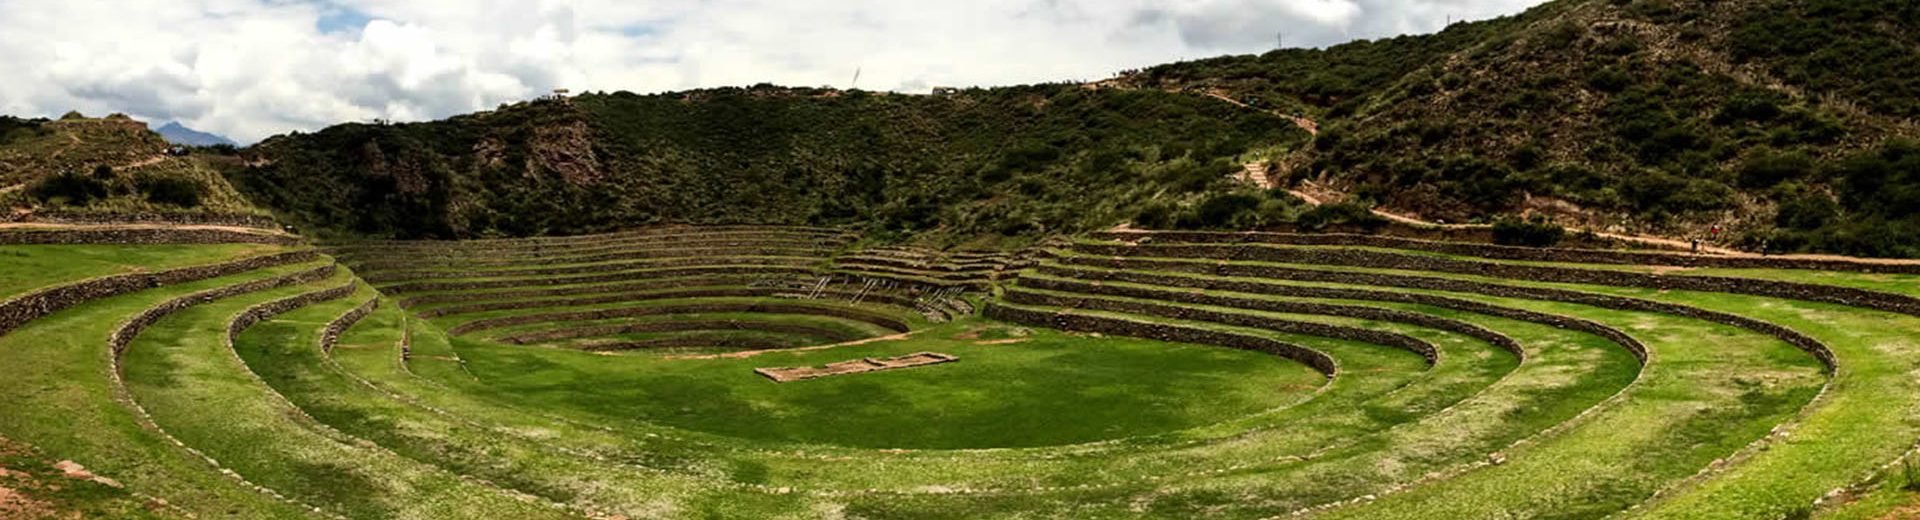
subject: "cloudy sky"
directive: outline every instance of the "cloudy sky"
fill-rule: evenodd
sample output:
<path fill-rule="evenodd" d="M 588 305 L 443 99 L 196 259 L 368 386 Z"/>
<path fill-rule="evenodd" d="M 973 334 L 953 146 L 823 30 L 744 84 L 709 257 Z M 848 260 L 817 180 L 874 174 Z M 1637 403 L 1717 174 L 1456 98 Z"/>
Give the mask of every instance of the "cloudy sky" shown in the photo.
<path fill-rule="evenodd" d="M 846 87 L 861 70 L 858 88 L 921 92 L 933 86 L 979 86 L 1104 78 L 1121 69 L 1182 59 L 1270 50 L 1284 31 L 1287 46 L 1324 46 L 1354 39 L 1431 32 L 1451 20 L 1480 19 L 1519 12 L 1541 0 L 870 0 L 84 0 L 0 0 L 0 62 L 7 69 L 0 85 L 0 114 L 53 117 L 73 108 L 94 115 L 120 111 L 157 123 L 173 120 L 248 142 L 291 130 L 312 130 L 344 121 L 429 119 L 494 107 L 556 89 L 650 92 L 754 83 Z"/>

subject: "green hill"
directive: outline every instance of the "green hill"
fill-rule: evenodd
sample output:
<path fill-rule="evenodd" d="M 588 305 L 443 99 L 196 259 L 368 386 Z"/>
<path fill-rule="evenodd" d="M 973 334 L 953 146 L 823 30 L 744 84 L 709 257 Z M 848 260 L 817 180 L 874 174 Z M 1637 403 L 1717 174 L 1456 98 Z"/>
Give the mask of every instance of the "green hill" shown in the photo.
<path fill-rule="evenodd" d="M 215 163 L 237 161 L 235 157 L 197 154 L 181 155 L 168 153 L 169 144 L 144 123 L 119 114 L 95 119 L 72 113 L 58 120 L 0 117 L 0 203 L 15 217 L 34 215 L 126 217 L 132 215 L 191 218 L 260 216 L 264 214 L 228 183 Z"/>
<path fill-rule="evenodd" d="M 1920 80 L 1920 8 L 1898 1 L 1766 0 L 1679 2 L 1667 0 L 1559 0 L 1510 18 L 1455 25 L 1442 33 L 1170 64 L 1089 85 L 1046 85 L 965 91 L 943 97 L 760 87 L 654 95 L 594 94 L 420 124 L 349 125 L 268 140 L 250 151 L 271 165 L 235 173 L 244 189 L 305 226 L 407 238 L 566 233 L 661 221 L 863 224 L 890 231 L 1030 235 L 1105 227 L 1137 217 L 1142 223 L 1235 229 L 1289 222 L 1300 214 L 1285 197 L 1248 196 L 1199 207 L 1233 189 L 1227 177 L 1247 162 L 1270 162 L 1281 183 L 1432 220 L 1488 223 L 1503 215 L 1538 214 L 1572 227 L 1708 239 L 1749 249 L 1914 257 L 1920 229 L 1912 139 Z M 1303 117 L 1322 130 L 1313 138 L 1279 115 Z"/>

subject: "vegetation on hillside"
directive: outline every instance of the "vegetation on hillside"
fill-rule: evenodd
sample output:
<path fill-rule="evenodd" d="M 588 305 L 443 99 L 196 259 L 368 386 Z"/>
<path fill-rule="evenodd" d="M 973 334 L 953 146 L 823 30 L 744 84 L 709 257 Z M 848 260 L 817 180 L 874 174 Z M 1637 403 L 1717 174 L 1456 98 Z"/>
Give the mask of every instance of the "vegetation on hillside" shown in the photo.
<path fill-rule="evenodd" d="M 95 120 L 73 112 L 57 121 L 0 117 L 0 189 L 0 204 L 17 212 L 46 212 L 83 215 L 253 215 L 260 212 L 209 163 L 232 158 L 166 155 L 167 143 L 140 123 L 120 114 Z"/>
<path fill-rule="evenodd" d="M 767 86 L 661 95 L 589 94 L 565 102 L 539 102 L 433 123 L 393 125 L 342 125 L 318 133 L 270 139 L 250 151 L 269 164 L 233 174 L 240 187 L 302 226 L 406 237 L 560 234 L 655 222 L 771 223 L 867 226 L 882 232 L 1021 235 L 1085 230 L 1124 221 L 1145 200 L 1185 201 L 1231 187 L 1236 155 L 1273 143 L 1302 143 L 1308 135 L 1281 118 L 1197 97 L 1153 91 L 1104 91 L 1067 84 L 968 91 L 945 97 L 781 89 Z"/>
<path fill-rule="evenodd" d="M 1120 80 L 1163 89 L 1211 91 L 1316 118 L 1324 131 L 1285 161 L 1292 180 L 1313 179 L 1395 210 L 1449 222 L 1494 221 L 1504 214 L 1541 213 L 1567 225 L 1708 238 L 1712 227 L 1736 231 L 1719 237 L 1778 251 L 1832 251 L 1866 255 L 1913 256 L 1913 232 L 1900 226 L 1913 213 L 1890 198 L 1846 196 L 1844 164 L 1902 155 L 1897 139 L 1920 134 L 1914 123 L 1920 79 L 1920 8 L 1908 1 L 1748 0 L 1701 4 L 1660 0 L 1561 0 L 1513 17 L 1454 26 L 1438 34 L 1349 44 L 1321 50 L 1288 50 L 1167 65 L 1132 74 Z M 1915 189 L 1904 176 L 1884 175 L 1892 192 Z M 1862 222 L 1852 229 L 1826 228 L 1826 222 Z"/>
<path fill-rule="evenodd" d="M 1827 251 L 1886 256 L 1914 256 L 1913 212 L 1896 194 L 1915 189 L 1899 139 L 1920 137 L 1914 120 L 1920 68 L 1920 7 L 1892 0 L 1744 0 L 1697 4 L 1663 0 L 1558 0 L 1516 16 L 1454 25 L 1441 33 L 1177 63 L 1135 71 L 1092 85 L 1046 85 L 965 91 L 951 96 L 909 96 L 763 86 L 657 95 L 592 94 L 564 102 L 536 102 L 439 122 L 401 125 L 343 125 L 314 134 L 280 137 L 250 150 L 262 166 L 232 173 L 246 191 L 307 228 L 408 237 L 559 234 L 665 221 L 796 223 L 869 226 L 878 231 L 926 235 L 1035 235 L 1103 227 L 1132 219 L 1144 226 L 1237 229 L 1294 223 L 1303 213 L 1286 199 L 1242 192 L 1228 178 L 1243 162 L 1271 162 L 1281 184 L 1308 182 L 1345 194 L 1356 203 L 1445 222 L 1494 222 L 1510 216 L 1542 215 L 1566 227 L 1660 234 L 1783 252 Z M 1282 116 L 1304 117 L 1321 130 L 1311 140 Z M 1849 185 L 1874 185 L 1886 193 L 1863 197 Z"/>

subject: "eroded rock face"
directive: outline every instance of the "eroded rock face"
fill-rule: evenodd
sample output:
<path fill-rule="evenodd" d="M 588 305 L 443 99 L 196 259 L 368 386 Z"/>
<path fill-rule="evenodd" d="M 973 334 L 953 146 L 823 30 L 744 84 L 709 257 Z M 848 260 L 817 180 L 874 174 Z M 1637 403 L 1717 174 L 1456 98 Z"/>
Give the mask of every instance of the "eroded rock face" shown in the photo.
<path fill-rule="evenodd" d="M 593 149 L 591 131 L 585 121 L 576 120 L 565 124 L 538 127 L 530 143 L 531 157 L 528 167 L 528 176 L 537 177 L 555 175 L 576 185 L 589 185 L 599 182 L 603 177 L 604 172 L 599 160 Z"/>

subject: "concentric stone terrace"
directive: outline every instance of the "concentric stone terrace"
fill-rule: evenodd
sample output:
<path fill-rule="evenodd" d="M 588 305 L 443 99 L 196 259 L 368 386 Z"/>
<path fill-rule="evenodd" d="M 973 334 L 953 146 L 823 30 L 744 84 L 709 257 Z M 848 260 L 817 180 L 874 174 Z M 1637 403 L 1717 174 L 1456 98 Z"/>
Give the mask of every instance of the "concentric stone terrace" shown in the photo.
<path fill-rule="evenodd" d="M 1700 256 L 1654 252 L 1543 250 L 1368 236 L 1112 232 L 1016 251 L 944 251 L 874 243 L 849 231 L 816 228 L 671 226 L 579 237 L 437 242 L 350 242 L 311 248 L 289 238 L 213 232 L 82 235 L 13 231 L 0 248 L 0 490 L 60 488 L 55 506 L 98 517 L 369 518 L 1136 518 L 1800 518 L 1881 518 L 1916 503 L 1908 467 L 1920 425 L 1920 265 L 1893 262 Z M 865 360 L 909 359 L 911 370 L 861 370 L 777 383 L 757 373 Z"/>

